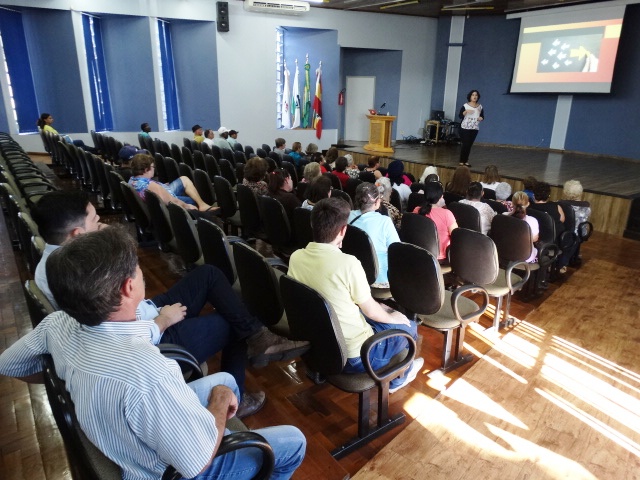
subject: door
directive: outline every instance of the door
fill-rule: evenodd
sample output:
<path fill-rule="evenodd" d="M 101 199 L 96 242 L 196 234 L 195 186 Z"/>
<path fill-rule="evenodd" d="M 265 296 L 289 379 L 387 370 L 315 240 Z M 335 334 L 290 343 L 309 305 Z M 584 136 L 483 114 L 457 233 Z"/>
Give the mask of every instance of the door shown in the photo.
<path fill-rule="evenodd" d="M 369 141 L 369 121 L 365 115 L 368 114 L 368 110 L 374 108 L 375 84 L 375 77 L 347 76 L 346 81 L 345 104 L 345 140 L 358 141 Z"/>

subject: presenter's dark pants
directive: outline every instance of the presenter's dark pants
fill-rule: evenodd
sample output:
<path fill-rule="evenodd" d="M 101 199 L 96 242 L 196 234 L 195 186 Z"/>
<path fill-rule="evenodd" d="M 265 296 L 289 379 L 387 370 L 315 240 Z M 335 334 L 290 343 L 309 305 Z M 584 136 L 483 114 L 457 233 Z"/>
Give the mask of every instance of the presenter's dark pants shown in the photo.
<path fill-rule="evenodd" d="M 459 163 L 468 163 L 468 160 L 471 148 L 478 134 L 478 130 L 460 128 L 461 145 L 460 158 Z"/>

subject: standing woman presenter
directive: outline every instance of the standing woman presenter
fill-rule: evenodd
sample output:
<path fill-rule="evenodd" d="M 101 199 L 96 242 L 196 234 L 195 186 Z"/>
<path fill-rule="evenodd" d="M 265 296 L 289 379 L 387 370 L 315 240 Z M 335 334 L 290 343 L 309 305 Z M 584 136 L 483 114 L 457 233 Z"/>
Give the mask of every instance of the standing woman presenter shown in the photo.
<path fill-rule="evenodd" d="M 484 118 L 483 106 L 479 103 L 480 93 L 476 90 L 471 90 L 467 96 L 467 102 L 462 107 L 459 114 L 460 120 L 462 118 L 460 134 L 461 140 L 460 165 L 470 166 L 468 162 L 470 151 L 478 133 L 479 128 L 479 124 Z"/>

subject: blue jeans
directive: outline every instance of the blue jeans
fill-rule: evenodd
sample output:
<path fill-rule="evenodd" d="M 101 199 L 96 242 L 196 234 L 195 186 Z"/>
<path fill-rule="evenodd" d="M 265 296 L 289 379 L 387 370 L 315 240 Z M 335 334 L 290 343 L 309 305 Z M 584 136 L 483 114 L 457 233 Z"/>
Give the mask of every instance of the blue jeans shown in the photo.
<path fill-rule="evenodd" d="M 270 478 L 278 480 L 289 479 L 297 468 L 303 461 L 306 449 L 306 439 L 300 430 L 292 426 L 277 426 L 255 430 L 255 432 L 263 436 L 273 449 L 275 457 L 275 468 Z M 201 480 L 227 479 L 232 480 L 251 479 L 261 467 L 262 454 L 256 449 L 250 448 L 238 450 L 216 458 L 206 470 L 194 478 Z M 220 373 L 207 376 L 188 384 L 195 392 L 203 406 L 208 405 L 208 398 L 212 388 L 217 385 L 225 385 L 232 389 L 237 397 L 240 393 L 232 377 L 227 374 Z M 229 430 L 225 430 L 225 434 L 230 434 Z"/>
<path fill-rule="evenodd" d="M 224 274 L 217 268 L 211 265 L 204 265 L 196 268 L 187 274 L 165 293 L 156 296 L 151 300 L 158 308 L 176 303 L 180 303 L 187 307 L 186 318 L 165 330 L 161 338 L 162 342 L 182 345 L 201 363 L 222 350 L 220 370 L 230 373 L 234 378 L 242 393 L 244 388 L 246 359 L 247 355 L 246 338 L 262 329 L 262 324 L 249 313 L 230 285 Z M 201 311 L 208 302 L 215 308 L 216 313 L 199 316 Z"/>
<path fill-rule="evenodd" d="M 167 191 L 174 196 L 185 203 L 192 205 L 197 205 L 195 201 L 190 197 L 185 194 L 185 189 L 182 179 L 178 178 L 168 184 L 163 184 Z"/>
<path fill-rule="evenodd" d="M 377 343 L 372 349 L 370 353 L 370 362 L 373 369 L 376 370 L 388 364 L 391 358 L 408 348 L 408 341 L 403 337 L 392 337 Z M 374 334 L 385 330 L 394 329 L 399 329 L 409 333 L 414 339 L 417 339 L 417 326 L 415 322 L 411 321 L 409 326 L 398 324 L 379 323 L 365 317 L 366 321 L 373 328 Z M 366 371 L 365 370 L 360 356 L 353 358 L 348 358 L 345 366 L 343 370 L 346 373 L 357 373 Z M 410 369 L 407 369 L 404 375 L 395 379 L 390 382 L 390 387 L 395 387 L 401 384 L 407 376 Z"/>

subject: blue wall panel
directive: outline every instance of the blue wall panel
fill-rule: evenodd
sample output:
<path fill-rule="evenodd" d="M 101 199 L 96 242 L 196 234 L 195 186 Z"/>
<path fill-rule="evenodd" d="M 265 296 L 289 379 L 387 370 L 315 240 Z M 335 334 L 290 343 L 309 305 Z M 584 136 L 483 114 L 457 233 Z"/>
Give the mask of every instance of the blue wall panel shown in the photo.
<path fill-rule="evenodd" d="M 0 132 L 9 132 L 9 126 L 8 122 L 9 116 L 12 120 L 12 114 L 9 112 L 5 112 L 4 103 L 4 99 L 1 89 L 0 92 Z"/>
<path fill-rule="evenodd" d="M 629 5 L 626 12 L 615 70 L 611 95 L 574 95 L 569 125 L 565 146 L 569 150 L 622 156 L 640 160 L 640 149 L 638 142 L 637 128 L 640 123 L 640 48 L 640 5 Z"/>
<path fill-rule="evenodd" d="M 146 122 L 150 123 L 153 131 L 158 131 L 157 119 L 156 96 L 153 72 L 153 55 L 151 47 L 149 19 L 140 17 L 102 16 L 103 47 L 107 71 L 114 125 L 114 131 L 138 131 L 141 123 Z"/>
<path fill-rule="evenodd" d="M 295 60 L 298 59 L 299 75 L 299 88 L 301 100 L 303 96 L 305 73 L 304 67 L 306 54 L 309 54 L 310 70 L 310 98 L 312 106 L 315 92 L 315 71 L 318 67 L 320 61 L 322 61 L 322 113 L 323 129 L 338 129 L 338 113 L 337 98 L 340 84 L 339 71 L 340 49 L 337 42 L 337 31 L 289 27 L 282 27 L 284 31 L 284 55 L 287 67 L 290 72 L 291 86 L 291 92 L 293 92 L 293 82 L 295 74 Z"/>
<path fill-rule="evenodd" d="M 87 132 L 87 126 L 77 53 L 75 43 L 71 11 L 43 10 L 24 10 L 23 20 L 38 104 L 40 111 L 51 113 L 55 120 L 54 127 L 62 133 L 73 132 Z"/>
<path fill-rule="evenodd" d="M 214 22 L 196 22 L 171 20 L 171 29 L 175 72 L 178 89 L 178 102 L 180 110 L 181 129 L 188 130 L 197 123 L 206 128 L 218 129 L 220 125 L 220 114 L 218 76 L 218 68 L 216 58 L 216 27 Z M 240 106 L 243 99 L 238 99 Z M 225 68 L 236 68 L 234 65 Z M 249 69 L 246 74 L 251 74 Z M 226 127 L 231 129 L 232 125 Z"/>
<path fill-rule="evenodd" d="M 436 56 L 434 66 L 432 94 L 432 110 L 443 110 L 444 94 L 448 53 L 448 47 L 451 23 L 451 17 L 442 17 L 438 19 L 438 27 L 436 41 L 439 46 L 436 50 Z"/>

